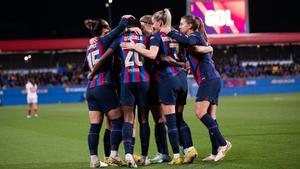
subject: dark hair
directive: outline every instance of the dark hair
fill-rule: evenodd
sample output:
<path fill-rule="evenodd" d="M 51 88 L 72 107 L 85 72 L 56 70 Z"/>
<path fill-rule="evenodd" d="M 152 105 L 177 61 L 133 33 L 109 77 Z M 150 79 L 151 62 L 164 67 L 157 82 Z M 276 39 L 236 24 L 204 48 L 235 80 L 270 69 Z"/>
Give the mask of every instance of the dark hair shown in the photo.
<path fill-rule="evenodd" d="M 207 43 L 208 43 L 209 39 L 208 39 L 206 31 L 204 25 L 204 23 L 200 17 L 188 15 L 186 15 L 182 17 L 183 20 L 184 18 L 187 23 L 192 25 L 191 29 L 194 31 L 199 31 L 203 36 Z"/>
<path fill-rule="evenodd" d="M 33 79 L 34 78 L 29 78 L 28 81 L 33 85 L 35 85 L 36 84 Z"/>
<path fill-rule="evenodd" d="M 101 35 L 103 28 L 110 29 L 110 27 L 107 22 L 103 19 L 99 18 L 100 19 L 86 19 L 84 22 L 85 27 L 89 30 L 93 37 L 94 36 L 101 36 Z"/>
<path fill-rule="evenodd" d="M 139 22 L 140 21 L 132 17 L 131 17 L 129 18 L 128 19 L 128 28 L 135 27 L 141 28 L 141 23 Z"/>

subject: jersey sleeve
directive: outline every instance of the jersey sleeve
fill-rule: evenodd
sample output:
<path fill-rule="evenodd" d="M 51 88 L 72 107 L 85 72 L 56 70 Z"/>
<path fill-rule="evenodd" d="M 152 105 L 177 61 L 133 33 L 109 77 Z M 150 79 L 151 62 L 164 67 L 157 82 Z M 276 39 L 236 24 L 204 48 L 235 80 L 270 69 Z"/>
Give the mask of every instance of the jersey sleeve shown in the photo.
<path fill-rule="evenodd" d="M 110 48 L 114 51 L 119 47 L 120 43 L 120 42 L 119 38 L 118 38 L 114 40 L 109 47 Z"/>
<path fill-rule="evenodd" d="M 198 45 L 202 45 L 206 46 L 205 42 L 204 44 L 203 41 L 201 39 L 202 35 L 201 37 L 201 34 L 198 34 L 198 35 L 194 33 L 192 33 L 188 38 L 190 47 L 191 46 Z"/>
<path fill-rule="evenodd" d="M 88 54 L 89 54 L 88 50 L 87 50 L 85 58 L 82 66 L 84 71 L 89 71 L 89 67 L 87 59 Z"/>
<path fill-rule="evenodd" d="M 107 43 L 108 44 L 109 44 L 116 38 L 124 31 L 128 24 L 128 20 L 124 18 L 122 18 L 118 26 L 115 28 L 108 34 L 101 38 L 102 40 L 103 41 Z"/>
<path fill-rule="evenodd" d="M 189 41 L 188 37 L 183 34 L 176 31 L 172 31 L 168 33 L 168 37 L 169 36 L 174 39 L 181 44 L 185 46 L 188 46 L 189 45 Z"/>
<path fill-rule="evenodd" d="M 160 41 L 159 34 L 154 34 L 154 35 L 150 37 L 149 47 L 152 46 L 158 46 L 159 48 L 160 44 Z"/>

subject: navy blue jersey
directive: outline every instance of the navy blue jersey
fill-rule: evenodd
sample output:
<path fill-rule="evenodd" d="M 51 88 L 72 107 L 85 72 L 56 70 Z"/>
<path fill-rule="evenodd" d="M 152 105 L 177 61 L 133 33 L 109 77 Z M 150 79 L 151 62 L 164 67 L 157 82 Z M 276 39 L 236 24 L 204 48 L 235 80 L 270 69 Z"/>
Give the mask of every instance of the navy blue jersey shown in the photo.
<path fill-rule="evenodd" d="M 162 53 L 162 56 L 169 56 L 178 61 L 179 61 L 179 43 L 174 39 L 168 36 L 165 33 L 161 32 L 157 32 L 159 33 L 155 33 L 150 39 L 150 46 L 158 46 L 159 48 L 158 56 L 160 56 Z M 155 58 L 159 61 L 159 65 L 157 67 L 157 71 L 159 79 L 162 79 L 168 77 L 172 77 L 176 76 L 179 72 L 183 71 L 183 68 L 170 65 L 164 64 L 161 62 L 159 57 Z"/>
<path fill-rule="evenodd" d="M 207 80 L 211 79 L 220 78 L 220 75 L 216 69 L 212 58 L 211 53 L 204 53 L 206 54 L 197 53 L 190 51 L 187 56 L 188 61 L 189 60 L 193 74 L 195 79 L 198 84 L 202 83 L 203 80 Z M 207 46 L 207 43 L 200 32 L 194 32 L 190 35 L 188 37 L 177 32 L 173 32 L 168 35 L 174 38 L 179 42 L 185 45 L 190 46 L 199 45 L 203 46 Z"/>
<path fill-rule="evenodd" d="M 127 32 L 122 35 L 115 40 L 110 47 L 112 49 L 116 51 L 115 54 L 118 55 L 121 60 L 122 65 L 121 74 L 121 83 L 130 83 L 145 82 L 149 82 L 149 76 L 147 68 L 146 70 L 146 66 L 144 63 L 144 59 L 142 55 L 137 52 L 133 50 L 123 49 L 120 46 L 121 43 L 130 42 L 144 46 L 146 48 L 148 42 L 147 41 L 147 37 L 143 35 L 138 35 L 132 32 Z"/>
<path fill-rule="evenodd" d="M 108 34 L 102 37 L 100 37 L 96 44 L 89 45 L 87 49 L 85 61 L 85 67 L 86 67 L 91 71 L 99 60 L 103 54 L 108 48 L 112 41 L 121 34 L 127 25 L 127 19 L 123 18 L 120 22 L 119 25 Z M 112 59 L 110 63 L 111 64 L 106 65 L 104 70 L 100 71 L 99 73 L 95 75 L 93 79 L 89 80 L 88 79 L 87 86 L 89 88 L 93 88 L 97 86 L 107 85 L 112 83 Z"/>

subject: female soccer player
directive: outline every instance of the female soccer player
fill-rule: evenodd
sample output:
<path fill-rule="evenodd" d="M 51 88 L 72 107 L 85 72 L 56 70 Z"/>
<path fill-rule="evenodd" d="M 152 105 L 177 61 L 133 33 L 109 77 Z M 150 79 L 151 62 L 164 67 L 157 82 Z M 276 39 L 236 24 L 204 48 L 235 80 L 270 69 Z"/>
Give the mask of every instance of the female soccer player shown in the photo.
<path fill-rule="evenodd" d="M 103 119 L 103 115 L 106 114 L 112 122 L 111 141 L 111 151 L 110 156 L 117 156 L 117 149 L 122 139 L 121 132 L 123 122 L 123 118 L 119 108 L 118 100 L 114 85 L 111 76 L 112 62 L 110 62 L 98 73 L 92 78 L 88 79 L 87 86 L 87 92 L 86 92 L 89 110 L 90 125 L 90 129 L 88 137 L 88 142 L 91 158 L 90 167 L 94 168 L 99 167 L 105 167 L 108 165 L 100 161 L 98 155 L 97 151 L 99 139 L 99 134 Z M 130 16 L 126 16 L 121 19 L 120 24 L 116 28 L 106 35 L 100 37 L 96 44 L 90 45 L 87 50 L 87 53 L 85 61 L 85 69 L 92 71 L 95 65 L 101 57 L 104 52 L 105 52 L 109 45 L 118 35 L 124 31 L 127 25 L 127 18 Z M 109 26 L 104 20 L 100 19 L 98 20 L 90 20 L 85 22 L 87 29 L 90 30 L 93 36 L 99 36 L 109 31 Z"/>
<path fill-rule="evenodd" d="M 37 84 L 31 79 L 30 78 L 27 82 L 25 88 L 26 86 L 27 99 L 28 107 L 27 118 L 31 118 L 31 117 L 32 107 L 33 109 L 35 118 L 36 117 L 38 117 L 38 104 L 37 106 L 38 102 L 37 89 Z"/>
<path fill-rule="evenodd" d="M 217 124 L 216 119 L 216 112 L 221 85 L 221 81 L 220 76 L 216 69 L 210 53 L 202 54 L 190 51 L 188 58 L 191 66 L 194 77 L 199 86 L 196 99 L 196 105 L 195 107 L 197 116 L 208 129 L 212 145 L 212 154 L 202 160 L 207 161 L 218 161 L 224 158 L 226 153 L 232 146 L 230 142 L 225 140 L 222 135 Z M 200 45 L 207 46 L 208 38 L 204 26 L 203 22 L 200 18 L 196 18 L 192 16 L 183 16 L 180 22 L 180 29 L 181 33 L 188 35 L 188 37 L 184 35 L 174 32 L 170 32 L 168 35 L 175 39 L 180 43 L 190 47 L 196 45 Z"/>
<path fill-rule="evenodd" d="M 178 138 L 178 133 L 176 121 L 176 107 L 184 105 L 186 103 L 187 87 L 186 75 L 182 67 L 177 67 L 172 65 L 164 64 L 161 61 L 160 56 L 171 56 L 174 60 L 178 59 L 179 44 L 173 39 L 167 36 L 164 31 L 171 29 L 171 14 L 168 9 L 164 9 L 155 13 L 152 18 L 153 24 L 153 28 L 155 33 L 150 39 L 150 48 L 148 49 L 143 48 L 140 46 L 133 43 L 127 43 L 123 45 L 124 48 L 133 49 L 138 52 L 142 55 L 151 59 L 157 59 L 159 64 L 157 70 L 157 75 L 159 79 L 159 100 L 161 104 L 161 111 L 165 116 L 168 128 L 168 133 L 174 156 L 173 160 L 168 164 L 182 164 L 183 162 L 182 158 L 180 158 Z M 188 145 L 192 145 L 192 141 L 191 137 L 190 132 L 187 131 L 189 128 L 186 123 L 180 123 L 184 125 L 180 131 L 183 137 L 184 145 L 188 146 L 191 155 L 192 155 L 190 159 L 191 161 L 197 156 L 197 152 L 194 147 Z"/>
<path fill-rule="evenodd" d="M 155 124 L 154 131 L 155 135 L 155 139 L 157 148 L 157 153 L 150 159 L 151 163 L 156 163 L 169 162 L 171 159 L 169 155 L 168 148 L 166 132 L 165 123 L 165 119 L 163 115 L 162 115 L 160 111 L 160 107 L 158 95 L 158 82 L 156 76 L 156 70 L 155 61 L 149 59 L 145 61 L 149 64 L 147 66 L 149 70 L 150 79 L 149 94 L 148 93 L 149 99 L 149 107 L 152 113 Z M 140 18 L 140 22 L 142 27 L 142 31 L 144 35 L 146 35 L 149 40 L 153 33 L 152 22 L 152 15 L 145 15 Z"/>
<path fill-rule="evenodd" d="M 145 68 L 143 58 L 136 51 L 119 48 L 121 43 L 133 41 L 140 45 L 147 46 L 147 40 L 146 36 L 140 35 L 130 31 L 123 34 L 115 40 L 109 48 L 108 52 L 111 51 L 111 53 L 115 50 L 115 56 L 117 55 L 120 60 L 121 58 L 121 76 L 120 74 L 121 85 L 120 100 L 121 108 L 124 114 L 124 121 L 122 133 L 123 133 L 123 139 L 125 150 L 125 159 L 127 163 L 128 167 L 137 167 L 133 157 L 132 138 L 133 134 L 134 112 L 134 108 L 136 104 L 138 107 L 138 117 L 140 125 L 140 133 L 142 149 L 142 158 L 140 162 L 141 165 L 149 165 L 150 162 L 147 156 L 148 154 L 150 131 L 148 120 L 148 102 L 147 97 L 144 97 L 148 94 L 149 84 L 149 75 L 147 69 Z M 140 22 L 135 19 L 130 19 L 128 22 L 128 28 L 136 27 L 140 27 Z M 103 57 L 96 66 L 95 70 L 89 75 L 93 76 L 99 67 L 98 66 L 103 64 L 102 62 L 107 53 L 107 51 L 103 56 Z"/>

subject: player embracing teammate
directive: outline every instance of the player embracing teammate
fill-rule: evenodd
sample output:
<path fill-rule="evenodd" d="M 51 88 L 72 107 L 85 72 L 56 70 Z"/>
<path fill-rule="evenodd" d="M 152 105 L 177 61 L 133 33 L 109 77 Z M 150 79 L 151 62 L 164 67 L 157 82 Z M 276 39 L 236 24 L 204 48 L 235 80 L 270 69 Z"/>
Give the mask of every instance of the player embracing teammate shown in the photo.
<path fill-rule="evenodd" d="M 113 119 L 118 119 L 117 126 L 113 124 L 112 133 L 115 131 L 114 136 L 118 141 L 111 139 L 115 144 L 114 151 L 118 147 L 121 137 L 123 141 L 125 150 L 125 159 L 128 167 L 137 167 L 133 157 L 132 138 L 134 118 L 134 109 L 137 104 L 138 108 L 138 115 L 140 126 L 140 131 L 142 154 L 142 158 L 139 162 L 140 165 L 146 165 L 150 164 L 148 157 L 150 130 L 148 122 L 149 100 L 149 85 L 150 79 L 155 79 L 157 84 L 156 88 L 160 105 L 159 116 L 155 118 L 156 125 L 154 130 L 164 131 L 166 122 L 169 139 L 173 152 L 173 158 L 168 164 L 175 165 L 186 163 L 191 163 L 199 155 L 193 145 L 193 143 L 190 129 L 183 117 L 183 108 L 186 103 L 187 91 L 187 77 L 186 70 L 190 64 L 195 79 L 198 83 L 199 87 L 197 95 L 195 109 L 196 115 L 208 129 L 212 145 L 212 154 L 202 160 L 207 161 L 218 161 L 224 158 L 231 147 L 231 143 L 225 140 L 220 131 L 216 121 L 216 111 L 221 84 L 220 76 L 215 67 L 211 57 L 212 48 L 207 45 L 207 37 L 201 20 L 197 18 L 189 16 L 184 16 L 181 21 L 180 26 L 181 33 L 175 31 L 171 31 L 171 14 L 168 8 L 155 13 L 152 17 L 152 23 L 148 21 L 144 24 L 152 24 L 153 34 L 148 36 L 148 38 L 139 31 L 141 27 L 140 23 L 132 17 L 127 19 L 127 28 L 135 27 L 122 33 L 118 31 L 119 36 L 115 36 L 109 47 L 103 48 L 96 61 L 92 59 L 93 63 L 90 67 L 89 81 L 96 84 L 95 78 L 103 77 L 100 72 L 109 72 L 114 59 L 121 59 L 120 88 L 119 102 L 121 106 L 122 114 L 118 113 L 114 113 Z M 163 161 L 163 153 L 168 155 L 166 143 L 166 138 L 163 133 L 156 133 L 155 137 L 159 153 L 158 160 Z M 101 97 L 107 97 L 106 90 L 95 94 L 94 98 Z M 119 156 L 114 152 L 112 158 L 111 164 L 115 164 L 119 159 L 114 158 Z M 179 146 L 184 147 L 184 158 L 180 157 Z M 94 107 L 101 106 L 108 106 L 103 102 L 96 102 Z M 88 97 L 89 108 L 93 106 L 91 104 Z M 94 131 L 94 133 L 99 133 L 100 129 Z M 114 99 L 108 104 L 115 103 Z M 147 68 L 146 63 L 151 64 Z M 93 132 L 91 125 L 90 133 Z M 116 108 L 115 104 L 111 107 Z M 114 52 L 115 56 L 111 56 Z"/>

